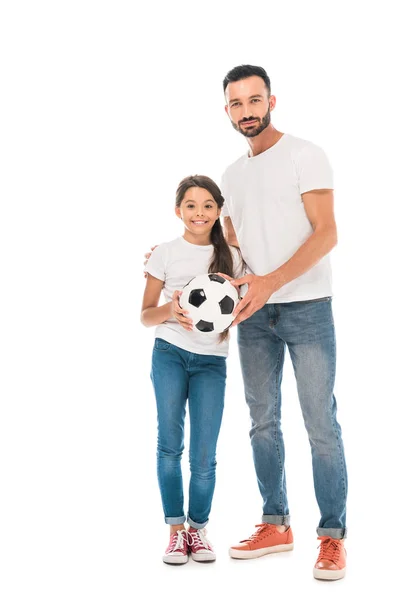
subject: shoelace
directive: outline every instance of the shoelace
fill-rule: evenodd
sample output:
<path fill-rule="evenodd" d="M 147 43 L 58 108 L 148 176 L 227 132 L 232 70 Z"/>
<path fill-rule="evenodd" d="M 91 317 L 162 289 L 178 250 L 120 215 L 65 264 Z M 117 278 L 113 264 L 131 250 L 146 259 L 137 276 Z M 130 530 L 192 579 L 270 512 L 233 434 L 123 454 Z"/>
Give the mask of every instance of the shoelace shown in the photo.
<path fill-rule="evenodd" d="M 210 543 L 206 537 L 206 533 L 207 533 L 205 529 L 199 529 L 195 532 L 189 531 L 187 532 L 189 545 L 196 551 L 203 549 L 212 550 Z"/>
<path fill-rule="evenodd" d="M 251 542 L 255 541 L 259 538 L 268 535 L 272 534 L 273 530 L 270 524 L 268 523 L 262 523 L 264 524 L 259 524 L 254 526 L 258 528 L 256 532 L 251 535 L 248 539 L 243 540 L 242 539 L 240 543 L 247 542 Z"/>
<path fill-rule="evenodd" d="M 183 530 L 178 530 L 173 536 L 170 542 L 169 546 L 167 550 L 169 552 L 174 552 L 178 550 L 184 550 L 184 545 L 187 540 L 187 532 Z"/>
<path fill-rule="evenodd" d="M 326 536 L 322 536 L 317 539 L 321 540 L 319 556 L 318 557 L 318 561 L 323 560 L 329 560 L 335 563 L 338 561 L 340 554 L 341 542 L 333 538 Z"/>

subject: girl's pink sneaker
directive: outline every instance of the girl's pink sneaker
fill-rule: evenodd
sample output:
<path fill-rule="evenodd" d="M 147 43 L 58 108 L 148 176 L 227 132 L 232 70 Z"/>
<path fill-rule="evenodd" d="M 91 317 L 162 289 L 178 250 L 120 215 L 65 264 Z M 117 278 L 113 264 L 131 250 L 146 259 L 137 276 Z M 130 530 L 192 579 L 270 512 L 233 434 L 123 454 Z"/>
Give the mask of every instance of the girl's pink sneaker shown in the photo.
<path fill-rule="evenodd" d="M 197 529 L 190 527 L 188 531 L 188 541 L 191 555 L 194 560 L 200 562 L 210 562 L 216 560 L 216 556 L 210 543 L 206 536 L 206 529 Z"/>
<path fill-rule="evenodd" d="M 170 536 L 170 541 L 168 546 L 163 557 L 163 562 L 170 564 L 183 564 L 188 562 L 188 549 L 187 532 L 184 530 L 179 530 Z"/>

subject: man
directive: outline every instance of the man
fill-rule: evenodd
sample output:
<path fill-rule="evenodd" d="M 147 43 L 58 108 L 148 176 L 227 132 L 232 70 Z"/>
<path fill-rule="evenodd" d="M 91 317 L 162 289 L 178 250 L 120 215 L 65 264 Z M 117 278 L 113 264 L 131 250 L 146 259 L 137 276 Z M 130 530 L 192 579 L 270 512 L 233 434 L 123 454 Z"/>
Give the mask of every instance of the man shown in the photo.
<path fill-rule="evenodd" d="M 234 128 L 248 139 L 249 151 L 226 169 L 222 179 L 222 191 L 225 201 L 223 212 L 225 233 L 230 244 L 239 246 L 248 266 L 247 275 L 235 281 L 235 285 L 248 284 L 248 291 L 236 309 L 234 325 L 238 324 L 238 344 L 246 398 L 250 410 L 251 426 L 250 434 L 258 483 L 263 500 L 262 522 L 248 539 L 229 549 L 232 558 L 249 558 L 292 549 L 293 543 L 286 491 L 284 463 L 284 446 L 280 424 L 282 370 L 286 346 L 294 367 L 300 403 L 311 447 L 315 493 L 321 515 L 317 533 L 321 542 L 319 555 L 314 568 L 314 576 L 319 579 L 341 579 L 345 574 L 345 554 L 347 478 L 341 430 L 336 418 L 336 401 L 333 392 L 335 373 L 335 336 L 331 302 L 331 272 L 328 254 L 337 242 L 333 203 L 333 185 L 331 168 L 322 150 L 311 143 L 277 131 L 270 122 L 277 99 L 272 95 L 269 77 L 263 68 L 243 64 L 231 70 L 224 79 L 225 109 Z"/>
<path fill-rule="evenodd" d="M 262 522 L 249 538 L 230 548 L 230 556 L 237 559 L 255 558 L 269 553 L 293 550 L 293 542 L 286 490 L 283 438 L 280 425 L 281 407 L 281 385 L 285 350 L 288 349 L 294 368 L 301 407 L 311 447 L 315 493 L 321 515 L 317 530 L 320 542 L 320 552 L 314 567 L 314 578 L 330 580 L 344 578 L 346 565 L 345 556 L 347 475 L 340 427 L 336 419 L 336 400 L 333 392 L 335 375 L 335 334 L 331 303 L 331 272 L 328 254 L 336 244 L 337 238 L 333 206 L 333 181 L 331 168 L 323 151 L 312 143 L 277 131 L 270 122 L 277 100 L 271 93 L 270 79 L 263 68 L 250 65 L 241 65 L 229 71 L 223 82 L 226 104 L 225 109 L 234 128 L 248 139 L 249 151 L 226 169 L 221 186 L 225 202 L 222 213 L 227 243 L 239 246 L 248 267 L 246 276 L 232 282 L 237 286 L 248 284 L 248 291 L 236 308 L 234 325 L 238 325 L 238 343 L 246 400 L 250 410 L 251 426 L 250 434 L 255 468 L 263 505 Z M 185 326 L 189 323 L 179 306 L 177 291 L 174 297 L 174 317 Z"/>

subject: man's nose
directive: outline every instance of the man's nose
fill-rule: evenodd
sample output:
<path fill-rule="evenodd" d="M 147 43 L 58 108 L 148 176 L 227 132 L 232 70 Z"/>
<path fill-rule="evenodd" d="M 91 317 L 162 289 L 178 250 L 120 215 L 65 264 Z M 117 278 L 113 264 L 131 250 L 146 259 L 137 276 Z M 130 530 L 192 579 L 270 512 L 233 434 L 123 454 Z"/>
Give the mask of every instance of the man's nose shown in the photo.
<path fill-rule="evenodd" d="M 243 115 L 242 115 L 244 118 L 248 118 L 253 116 L 252 111 L 253 113 L 252 106 L 253 105 L 248 104 L 244 104 L 243 107 Z"/>

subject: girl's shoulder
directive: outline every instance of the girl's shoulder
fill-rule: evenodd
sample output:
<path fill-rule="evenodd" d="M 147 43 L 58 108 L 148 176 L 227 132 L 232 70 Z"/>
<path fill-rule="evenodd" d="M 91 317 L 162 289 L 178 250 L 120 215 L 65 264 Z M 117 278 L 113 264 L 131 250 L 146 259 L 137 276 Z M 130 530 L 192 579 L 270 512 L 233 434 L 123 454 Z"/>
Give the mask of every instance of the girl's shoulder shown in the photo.
<path fill-rule="evenodd" d="M 151 255 L 149 261 L 152 257 L 153 260 L 163 264 L 166 269 L 178 259 L 182 256 L 184 249 L 182 242 L 182 238 L 178 237 L 168 241 L 161 243 L 155 247 Z"/>
<path fill-rule="evenodd" d="M 153 252 L 156 252 L 161 255 L 162 254 L 166 254 L 172 249 L 180 245 L 179 240 L 179 238 L 175 238 L 175 239 L 163 242 L 162 242 L 156 246 Z"/>

